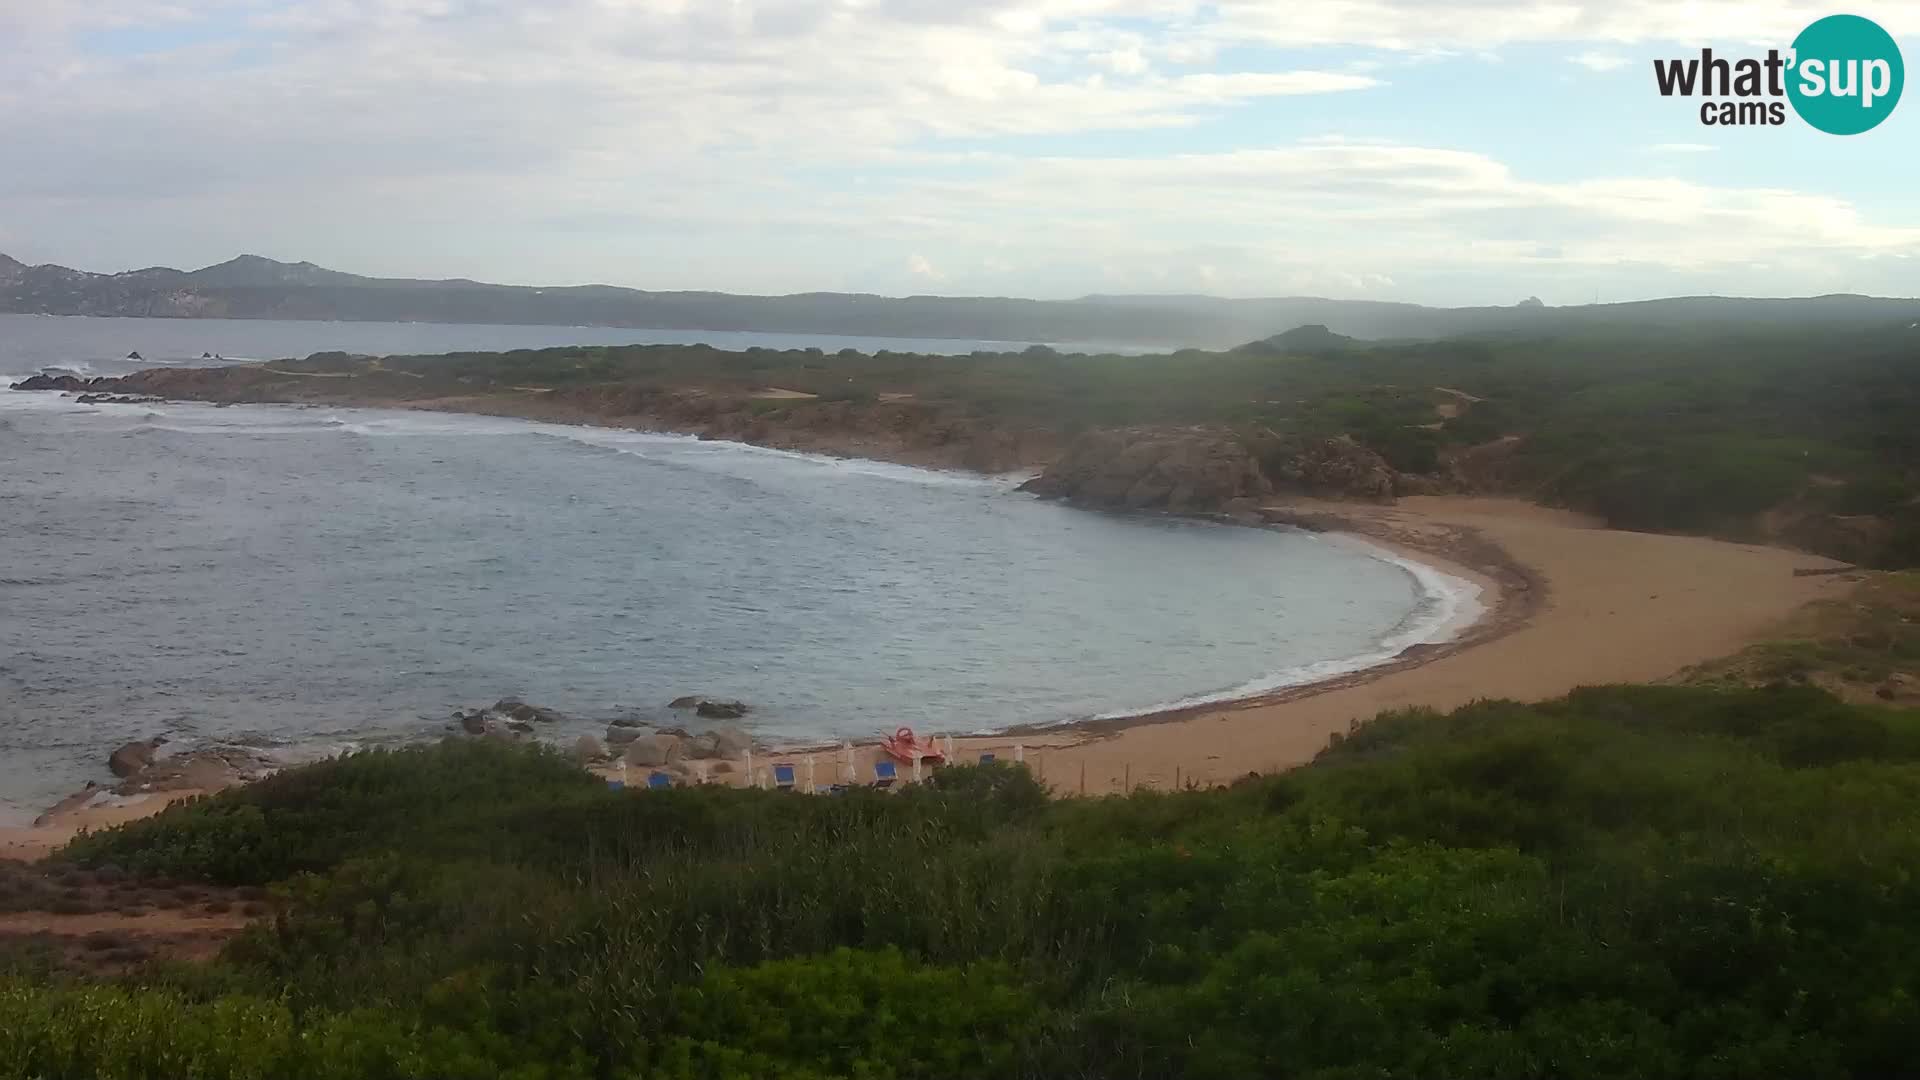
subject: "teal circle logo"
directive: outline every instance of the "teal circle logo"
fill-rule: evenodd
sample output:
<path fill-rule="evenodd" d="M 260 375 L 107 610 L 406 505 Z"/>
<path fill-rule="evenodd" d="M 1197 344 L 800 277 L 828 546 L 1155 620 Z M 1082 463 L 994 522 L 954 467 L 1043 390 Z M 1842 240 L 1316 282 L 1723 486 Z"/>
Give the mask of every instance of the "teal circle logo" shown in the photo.
<path fill-rule="evenodd" d="M 1792 106 L 1805 122 L 1826 133 L 1849 136 L 1867 131 L 1881 123 L 1898 103 L 1904 84 L 1904 63 L 1897 43 L 1882 27 L 1868 19 L 1853 15 L 1831 15 L 1807 26 L 1793 42 L 1794 57 L 1787 90 Z"/>

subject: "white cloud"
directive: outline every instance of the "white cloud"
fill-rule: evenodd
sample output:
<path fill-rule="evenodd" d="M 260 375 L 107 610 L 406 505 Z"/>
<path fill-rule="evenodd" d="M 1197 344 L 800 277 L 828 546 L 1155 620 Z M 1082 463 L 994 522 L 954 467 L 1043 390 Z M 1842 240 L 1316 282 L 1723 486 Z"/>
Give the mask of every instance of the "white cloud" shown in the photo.
<path fill-rule="evenodd" d="M 1632 61 L 1619 55 L 1594 51 L 1587 51 L 1568 58 L 1574 63 L 1597 73 L 1610 72 L 1627 66 Z"/>
<path fill-rule="evenodd" d="M 1557 0 L 1528 6 L 1493 0 L 1332 0 L 1288 6 L 1261 0 L 143 0 L 0 0 L 0 216 L 12 243 L 101 268 L 218 257 L 260 248 L 367 271 L 774 291 L 840 287 L 1066 292 L 1108 276 L 1171 287 L 1215 287 L 1234 292 L 1423 290 L 1480 272 L 1522 275 L 1611 266 L 1706 274 L 1763 258 L 1816 276 L 1837 258 L 1912 251 L 1913 231 L 1821 193 L 1628 177 L 1544 182 L 1515 175 L 1498 156 L 1444 147 L 1329 139 L 1272 146 L 1258 127 L 1234 131 L 1220 152 L 1167 155 L 1179 130 L 1251 103 L 1285 101 L 1288 115 L 1317 118 L 1344 101 L 1393 108 L 1394 71 L 1523 44 L 1606 71 L 1644 42 L 1784 41 L 1828 9 L 1825 0 Z M 1017 158 L 977 149 L 1129 131 L 1154 133 L 1142 156 Z M 1920 32 L 1920 4 L 1871 13 L 1896 34 Z M 1676 142 L 1649 151 L 1697 152 Z"/>

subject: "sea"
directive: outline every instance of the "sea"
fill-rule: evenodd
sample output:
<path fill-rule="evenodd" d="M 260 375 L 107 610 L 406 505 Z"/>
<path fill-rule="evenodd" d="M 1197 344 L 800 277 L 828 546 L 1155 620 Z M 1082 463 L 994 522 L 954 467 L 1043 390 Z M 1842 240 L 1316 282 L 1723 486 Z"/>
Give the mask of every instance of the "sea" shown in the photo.
<path fill-rule="evenodd" d="M 165 735 L 172 749 L 244 744 L 290 760 L 445 735 L 452 712 L 515 696 L 568 716 L 540 734 L 563 744 L 621 717 L 688 722 L 664 703 L 696 692 L 750 703 L 744 726 L 769 743 L 794 745 L 877 736 L 902 726 L 952 735 L 1114 716 L 1255 693 L 1365 668 L 1415 643 L 1446 640 L 1479 613 L 1473 585 L 1357 541 L 1293 531 L 1074 510 L 1015 491 L 1023 477 L 935 471 L 659 434 L 400 410 L 263 405 L 79 404 L 69 395 L 0 390 L 0 822 L 24 820 L 89 781 L 107 781 L 106 754 L 125 740 Z M 657 341 L 961 353 L 1023 344 L 526 326 L 0 317 L 0 386 L 43 369 L 115 375 L 146 365 L 270 359 L 334 349 L 379 354 Z"/>

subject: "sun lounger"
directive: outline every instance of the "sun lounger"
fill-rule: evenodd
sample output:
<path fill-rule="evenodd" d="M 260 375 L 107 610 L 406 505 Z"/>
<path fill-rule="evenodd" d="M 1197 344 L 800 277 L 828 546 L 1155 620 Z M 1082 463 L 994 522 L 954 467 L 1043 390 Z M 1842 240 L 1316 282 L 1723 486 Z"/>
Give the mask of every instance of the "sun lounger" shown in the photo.
<path fill-rule="evenodd" d="M 888 760 L 883 760 L 875 763 L 875 779 L 871 786 L 877 789 L 887 789 L 893 786 L 898 779 L 895 763 Z"/>
<path fill-rule="evenodd" d="M 795 766 L 791 764 L 778 764 L 773 767 L 774 785 L 777 790 L 793 790 L 795 786 Z"/>
<path fill-rule="evenodd" d="M 979 757 L 979 765 L 990 765 L 995 763 L 997 759 L 995 753 L 991 752 L 982 752 Z"/>
<path fill-rule="evenodd" d="M 650 790 L 668 789 L 674 785 L 671 775 L 663 772 L 656 771 L 649 774 L 647 785 Z"/>

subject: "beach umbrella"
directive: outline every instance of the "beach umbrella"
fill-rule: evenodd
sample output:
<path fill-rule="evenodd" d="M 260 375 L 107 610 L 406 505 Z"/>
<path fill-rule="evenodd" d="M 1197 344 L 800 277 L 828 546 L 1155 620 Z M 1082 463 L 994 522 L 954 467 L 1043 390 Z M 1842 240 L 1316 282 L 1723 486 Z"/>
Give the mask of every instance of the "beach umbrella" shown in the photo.
<path fill-rule="evenodd" d="M 1017 743 L 1015 747 L 1015 759 L 1016 763 L 1024 763 L 1024 745 Z"/>
<path fill-rule="evenodd" d="M 911 779 L 913 783 L 917 784 L 921 782 L 921 765 L 922 755 L 917 751 L 913 754 L 912 765 L 912 774 Z"/>
<path fill-rule="evenodd" d="M 850 740 L 844 740 L 842 749 L 843 781 L 851 783 L 857 779 L 854 764 L 854 748 Z"/>
<path fill-rule="evenodd" d="M 815 759 L 813 754 L 809 753 L 806 758 L 807 776 L 807 790 L 809 794 L 817 791 L 815 776 Z"/>
<path fill-rule="evenodd" d="M 747 780 L 747 786 L 752 787 L 758 787 L 758 781 L 754 772 L 752 751 L 749 745 L 745 752 L 745 769 Z"/>

